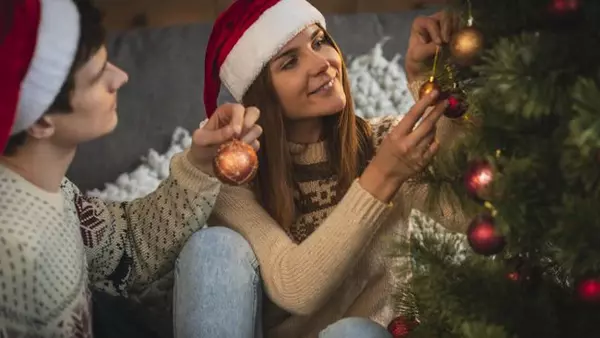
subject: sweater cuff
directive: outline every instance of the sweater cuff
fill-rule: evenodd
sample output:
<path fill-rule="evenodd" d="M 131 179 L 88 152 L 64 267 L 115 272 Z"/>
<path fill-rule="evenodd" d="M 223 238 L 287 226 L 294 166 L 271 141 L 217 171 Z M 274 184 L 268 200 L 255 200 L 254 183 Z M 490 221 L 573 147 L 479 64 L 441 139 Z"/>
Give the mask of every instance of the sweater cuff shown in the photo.
<path fill-rule="evenodd" d="M 393 205 L 392 203 L 385 203 L 376 198 L 361 186 L 357 178 L 350 187 L 344 197 L 348 212 L 356 217 L 372 220 L 372 223 L 376 223 L 382 217 L 387 216 Z"/>
<path fill-rule="evenodd" d="M 192 190 L 203 191 L 212 188 L 216 185 L 220 186 L 220 181 L 216 178 L 205 173 L 196 167 L 188 160 L 187 156 L 188 148 L 186 150 L 173 156 L 170 165 L 170 174 L 178 183 L 183 188 Z"/>

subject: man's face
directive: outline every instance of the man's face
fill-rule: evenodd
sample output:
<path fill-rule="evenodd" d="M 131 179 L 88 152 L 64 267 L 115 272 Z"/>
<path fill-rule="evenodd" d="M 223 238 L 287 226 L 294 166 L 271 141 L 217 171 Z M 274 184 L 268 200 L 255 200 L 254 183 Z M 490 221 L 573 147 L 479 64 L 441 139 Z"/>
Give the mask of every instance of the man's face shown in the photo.
<path fill-rule="evenodd" d="M 77 71 L 74 77 L 74 89 L 71 96 L 71 102 L 72 112 L 64 114 L 54 114 L 46 115 L 54 129 L 50 138 L 52 142 L 61 147 L 71 147 L 103 136 L 114 130 L 118 121 L 117 112 L 117 91 L 129 78 L 125 72 L 107 61 L 107 52 L 104 45 L 86 64 Z"/>

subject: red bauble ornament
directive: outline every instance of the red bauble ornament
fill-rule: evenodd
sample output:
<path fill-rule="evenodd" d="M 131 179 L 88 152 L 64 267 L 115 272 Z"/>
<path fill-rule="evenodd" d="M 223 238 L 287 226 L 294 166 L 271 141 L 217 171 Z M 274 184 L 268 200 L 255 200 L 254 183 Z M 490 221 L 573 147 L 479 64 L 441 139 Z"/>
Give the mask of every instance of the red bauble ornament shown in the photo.
<path fill-rule="evenodd" d="M 585 279 L 581 281 L 577 284 L 577 293 L 580 299 L 586 302 L 600 303 L 600 278 L 595 279 Z"/>
<path fill-rule="evenodd" d="M 482 199 L 489 198 L 491 193 L 491 187 L 494 177 L 494 170 L 490 163 L 481 159 L 480 161 L 475 161 L 471 163 L 464 177 L 464 183 L 468 193 L 475 197 Z"/>
<path fill-rule="evenodd" d="M 551 0 L 549 7 L 550 13 L 557 15 L 571 14 L 579 11 L 580 7 L 580 0 Z"/>
<path fill-rule="evenodd" d="M 391 321 L 388 326 L 387 329 L 392 335 L 395 338 L 404 338 L 409 336 L 407 335 L 417 327 L 419 323 L 417 320 L 408 318 L 403 316 L 398 316 Z"/>
<path fill-rule="evenodd" d="M 547 22 L 550 28 L 562 30 L 578 26 L 583 20 L 582 0 L 549 0 Z"/>
<path fill-rule="evenodd" d="M 457 95 L 452 94 L 447 97 L 448 102 L 448 106 L 444 112 L 445 116 L 452 119 L 461 117 L 465 114 L 467 110 L 467 106 Z"/>
<path fill-rule="evenodd" d="M 519 272 L 514 271 L 509 273 L 508 272 L 507 277 L 508 279 L 515 282 L 520 280 L 521 278 L 521 274 L 520 276 Z"/>
<path fill-rule="evenodd" d="M 507 259 L 508 272 L 506 276 L 509 280 L 513 282 L 518 282 L 522 287 L 534 289 L 538 285 L 541 280 L 542 276 L 542 271 L 536 266 L 532 264 L 528 254 L 518 254 L 520 255 Z"/>
<path fill-rule="evenodd" d="M 495 226 L 493 217 L 487 213 L 483 213 L 475 217 L 475 218 L 470 224 L 467 231 L 467 236 L 468 242 L 475 253 L 487 256 L 498 254 L 504 249 L 506 243 L 504 236 L 500 234 L 496 226 Z"/>
<path fill-rule="evenodd" d="M 256 152 L 250 145 L 238 140 L 233 140 L 220 146 L 214 159 L 213 163 L 213 167 L 216 177 L 224 183 L 232 185 L 241 185 L 247 183 L 253 179 L 256 174 L 258 167 L 258 158 Z"/>
<path fill-rule="evenodd" d="M 435 90 L 437 90 L 439 94 L 442 94 L 440 85 L 434 80 L 430 80 L 426 82 L 420 87 L 419 94 L 419 99 L 429 94 Z M 441 95 L 437 96 L 440 97 Z"/>

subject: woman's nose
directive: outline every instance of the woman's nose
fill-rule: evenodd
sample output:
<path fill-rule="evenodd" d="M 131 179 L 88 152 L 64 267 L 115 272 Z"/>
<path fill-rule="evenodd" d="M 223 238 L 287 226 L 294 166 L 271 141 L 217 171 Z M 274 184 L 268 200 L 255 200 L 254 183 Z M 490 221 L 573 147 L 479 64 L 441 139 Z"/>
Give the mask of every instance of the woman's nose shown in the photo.
<path fill-rule="evenodd" d="M 313 51 L 312 52 L 310 58 L 311 65 L 310 68 L 310 75 L 315 76 L 327 71 L 330 65 L 329 61 L 322 55 L 317 52 Z"/>

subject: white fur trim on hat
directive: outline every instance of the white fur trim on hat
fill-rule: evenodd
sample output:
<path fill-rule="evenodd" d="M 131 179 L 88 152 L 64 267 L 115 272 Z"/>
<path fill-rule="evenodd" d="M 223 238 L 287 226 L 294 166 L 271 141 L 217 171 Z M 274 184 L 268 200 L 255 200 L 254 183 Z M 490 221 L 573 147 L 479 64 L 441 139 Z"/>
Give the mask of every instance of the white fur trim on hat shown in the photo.
<path fill-rule="evenodd" d="M 325 28 L 325 19 L 321 13 L 306 0 L 281 0 L 262 14 L 257 21 L 250 26 L 231 50 L 220 70 L 220 79 L 236 100 L 240 101 L 245 93 L 268 61 L 279 52 L 282 47 L 304 29 L 314 23 L 318 23 Z"/>
<path fill-rule="evenodd" d="M 41 9 L 38 33 L 34 54 L 21 88 L 16 118 L 11 133 L 13 135 L 30 127 L 43 115 L 55 99 L 64 83 L 73 63 L 79 40 L 80 32 L 80 18 L 78 10 L 72 0 L 40 0 Z"/>

